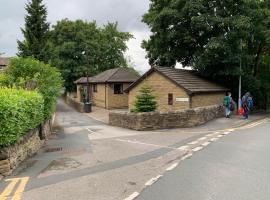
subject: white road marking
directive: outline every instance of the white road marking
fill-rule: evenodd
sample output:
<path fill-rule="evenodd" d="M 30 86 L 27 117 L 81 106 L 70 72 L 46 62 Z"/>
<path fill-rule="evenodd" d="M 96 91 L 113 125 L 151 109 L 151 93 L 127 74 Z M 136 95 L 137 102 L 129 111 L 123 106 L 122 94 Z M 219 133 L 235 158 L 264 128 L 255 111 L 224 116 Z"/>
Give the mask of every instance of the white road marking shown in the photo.
<path fill-rule="evenodd" d="M 222 135 L 219 135 L 216 137 L 220 138 L 224 136 L 225 135 L 220 134 Z"/>
<path fill-rule="evenodd" d="M 132 193 L 129 197 L 128 197 L 123 200 L 132 200 L 139 196 L 139 193 L 137 192 Z"/>
<path fill-rule="evenodd" d="M 191 150 L 195 152 L 202 150 L 204 148 L 200 146 L 198 147 L 197 147 L 193 149 Z"/>
<path fill-rule="evenodd" d="M 182 161 L 189 158 L 194 154 L 190 153 L 181 158 L 181 162 Z"/>
<path fill-rule="evenodd" d="M 187 150 L 189 146 L 185 146 L 187 145 L 183 146 L 182 146 L 177 149 L 179 150 Z"/>
<path fill-rule="evenodd" d="M 210 142 L 206 142 L 201 145 L 205 147 L 207 146 L 211 143 Z"/>
<path fill-rule="evenodd" d="M 167 171 L 170 171 L 174 169 L 174 168 L 178 166 L 179 163 L 175 163 L 173 164 L 169 167 L 165 170 Z"/>
<path fill-rule="evenodd" d="M 145 145 L 150 146 L 159 147 L 164 148 L 175 149 L 177 148 L 174 148 L 166 146 L 158 145 L 154 144 L 146 143 L 135 141 L 130 140 L 116 139 L 117 141 L 130 143 L 135 144 Z"/>
<path fill-rule="evenodd" d="M 90 132 L 90 134 L 96 133 L 89 128 L 87 128 L 85 129 Z"/>
<path fill-rule="evenodd" d="M 202 137 L 202 138 L 197 139 L 201 141 L 206 139 L 206 137 Z"/>
<path fill-rule="evenodd" d="M 194 141 L 187 144 L 191 145 L 194 145 L 198 143 L 198 141 Z"/>
<path fill-rule="evenodd" d="M 231 133 L 232 132 L 227 131 L 229 132 L 225 132 L 221 134 L 226 135 L 227 135 Z"/>
<path fill-rule="evenodd" d="M 158 175 L 157 177 L 151 179 L 144 184 L 147 186 L 149 186 L 156 182 L 158 179 L 162 177 L 162 175 Z"/>
<path fill-rule="evenodd" d="M 209 137 L 213 136 L 213 133 L 209 134 L 205 135 L 208 137 Z"/>
<path fill-rule="evenodd" d="M 209 140 L 212 142 L 214 142 L 218 140 L 220 138 L 213 138 Z"/>

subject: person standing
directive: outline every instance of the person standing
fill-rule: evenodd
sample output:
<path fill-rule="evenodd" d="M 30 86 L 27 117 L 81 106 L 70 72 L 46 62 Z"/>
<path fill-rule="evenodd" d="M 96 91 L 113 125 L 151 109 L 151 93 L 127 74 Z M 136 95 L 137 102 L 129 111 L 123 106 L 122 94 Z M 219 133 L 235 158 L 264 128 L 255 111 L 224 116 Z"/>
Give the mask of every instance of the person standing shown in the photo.
<path fill-rule="evenodd" d="M 231 93 L 229 92 L 227 92 L 225 98 L 224 96 L 223 105 L 225 109 L 225 117 L 228 118 L 230 117 L 231 111 L 230 104 L 231 106 Z"/>
<path fill-rule="evenodd" d="M 248 91 L 242 98 L 242 106 L 244 110 L 244 115 L 243 113 L 244 119 L 248 119 L 250 110 L 253 106 L 253 99 Z"/>

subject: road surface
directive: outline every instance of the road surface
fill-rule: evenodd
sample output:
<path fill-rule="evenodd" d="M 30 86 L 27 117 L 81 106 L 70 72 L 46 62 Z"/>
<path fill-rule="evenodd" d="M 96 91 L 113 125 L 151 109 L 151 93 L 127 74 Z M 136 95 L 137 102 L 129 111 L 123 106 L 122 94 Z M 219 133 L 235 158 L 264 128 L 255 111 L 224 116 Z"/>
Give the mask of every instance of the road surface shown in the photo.
<path fill-rule="evenodd" d="M 237 130 L 219 140 L 182 162 L 173 170 L 164 174 L 157 182 L 143 191 L 137 199 L 140 200 L 198 200 L 266 200 L 270 199 L 270 137 L 270 123 L 268 122 L 251 128 L 242 130 Z"/>
<path fill-rule="evenodd" d="M 16 170 L 12 176 L 0 180 L 0 200 L 12 199 L 17 200 L 75 200 L 131 200 L 135 198 L 142 199 L 222 199 L 242 199 L 238 196 L 242 191 L 244 199 L 248 199 L 251 191 L 255 200 L 264 199 L 259 194 L 267 197 L 268 186 L 265 181 L 269 176 L 268 172 L 269 164 L 268 159 L 269 123 L 260 116 L 251 116 L 251 120 L 245 121 L 238 117 L 231 119 L 220 118 L 199 127 L 187 129 L 177 129 L 157 131 L 135 131 L 109 126 L 74 110 L 66 105 L 60 100 L 57 107 L 57 123 L 56 132 L 37 155 L 27 160 Z"/>

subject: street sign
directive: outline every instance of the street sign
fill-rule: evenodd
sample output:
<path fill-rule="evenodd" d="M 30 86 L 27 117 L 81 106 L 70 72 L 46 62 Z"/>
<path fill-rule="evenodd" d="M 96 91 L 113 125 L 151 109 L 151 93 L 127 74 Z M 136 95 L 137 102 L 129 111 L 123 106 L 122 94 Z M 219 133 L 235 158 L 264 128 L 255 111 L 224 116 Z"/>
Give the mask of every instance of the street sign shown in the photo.
<path fill-rule="evenodd" d="M 176 102 L 189 102 L 189 98 L 176 98 Z"/>

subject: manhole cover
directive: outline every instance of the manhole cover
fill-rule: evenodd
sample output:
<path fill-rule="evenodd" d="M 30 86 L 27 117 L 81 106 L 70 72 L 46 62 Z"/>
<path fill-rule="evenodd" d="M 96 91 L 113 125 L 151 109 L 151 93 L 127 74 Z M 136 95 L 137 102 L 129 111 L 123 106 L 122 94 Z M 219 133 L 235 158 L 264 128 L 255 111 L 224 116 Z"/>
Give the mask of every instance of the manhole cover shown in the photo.
<path fill-rule="evenodd" d="M 48 153 L 55 152 L 62 151 L 62 147 L 51 147 L 53 148 L 49 148 L 45 149 L 45 152 Z"/>

